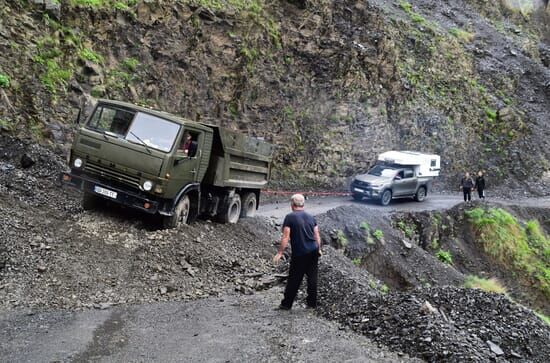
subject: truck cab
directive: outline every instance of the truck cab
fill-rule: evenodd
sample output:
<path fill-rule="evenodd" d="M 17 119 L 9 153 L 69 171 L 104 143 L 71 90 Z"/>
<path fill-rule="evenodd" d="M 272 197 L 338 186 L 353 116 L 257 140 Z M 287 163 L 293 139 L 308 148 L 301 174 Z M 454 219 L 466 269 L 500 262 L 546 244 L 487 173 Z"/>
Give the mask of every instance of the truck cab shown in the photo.
<path fill-rule="evenodd" d="M 241 135 L 231 151 L 223 144 L 222 135 L 233 135 L 233 132 L 211 125 L 190 121 L 171 114 L 112 100 L 99 100 L 91 116 L 77 131 L 68 160 L 71 171 L 60 176 L 64 184 L 80 189 L 83 193 L 82 208 L 89 209 L 102 200 L 107 200 L 140 210 L 144 212 L 163 216 L 166 227 L 173 227 L 191 220 L 206 211 L 215 216 L 221 213 L 228 199 L 234 200 L 236 195 L 251 198 L 248 194 L 253 193 L 256 198 L 253 207 L 257 209 L 260 189 L 267 183 L 271 158 L 271 146 L 264 142 Z M 250 151 L 247 159 L 232 168 L 225 168 L 229 162 L 245 149 L 250 144 L 256 144 L 256 153 Z M 232 185 L 227 181 L 231 170 L 255 168 L 251 164 L 263 166 L 248 174 L 239 174 Z M 239 215 L 231 214 L 231 218 L 219 218 L 227 222 L 235 223 L 242 214 L 242 208 L 238 208 Z M 249 204 L 246 214 L 253 214 Z M 214 208 L 209 203 L 213 200 L 217 201 Z"/>

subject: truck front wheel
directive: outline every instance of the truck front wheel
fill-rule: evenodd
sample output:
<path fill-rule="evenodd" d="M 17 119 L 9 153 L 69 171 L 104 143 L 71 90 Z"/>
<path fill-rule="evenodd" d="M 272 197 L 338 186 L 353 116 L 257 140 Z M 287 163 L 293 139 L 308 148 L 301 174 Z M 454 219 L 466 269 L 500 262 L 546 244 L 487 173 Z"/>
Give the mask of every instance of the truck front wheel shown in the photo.
<path fill-rule="evenodd" d="M 223 211 L 220 216 L 220 220 L 224 223 L 229 223 L 233 224 L 238 222 L 241 212 L 241 200 L 240 195 L 236 194 L 231 198 L 229 198 Z"/>
<path fill-rule="evenodd" d="M 242 202 L 242 208 L 240 213 L 240 217 L 252 217 L 255 215 L 257 207 L 257 201 L 256 194 L 251 192 L 246 194 L 245 194 L 243 199 Z"/>
<path fill-rule="evenodd" d="M 190 200 L 188 195 L 184 195 L 178 202 L 175 208 L 174 212 L 172 216 L 165 216 L 163 219 L 163 224 L 165 228 L 176 228 L 181 226 L 187 223 L 189 215 L 190 209 Z"/>
<path fill-rule="evenodd" d="M 86 192 L 85 191 L 82 198 L 81 205 L 83 210 L 91 210 L 97 207 L 99 203 L 100 199 L 100 197 L 99 197 L 94 194 Z"/>
<path fill-rule="evenodd" d="M 384 206 L 387 206 L 390 202 L 392 198 L 392 194 L 391 190 L 385 190 L 382 194 L 380 200 L 380 204 Z"/>

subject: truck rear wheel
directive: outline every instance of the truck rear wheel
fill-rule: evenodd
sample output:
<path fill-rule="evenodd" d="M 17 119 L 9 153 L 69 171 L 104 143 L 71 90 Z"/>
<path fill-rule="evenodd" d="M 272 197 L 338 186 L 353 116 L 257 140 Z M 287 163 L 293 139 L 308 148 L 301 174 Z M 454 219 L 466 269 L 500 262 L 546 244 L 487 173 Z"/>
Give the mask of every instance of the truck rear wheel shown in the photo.
<path fill-rule="evenodd" d="M 380 198 L 380 204 L 384 206 L 390 205 L 389 204 L 392 198 L 392 194 L 391 190 L 385 190 L 382 194 Z"/>
<path fill-rule="evenodd" d="M 241 212 L 241 197 L 236 193 L 233 197 L 228 200 L 224 209 L 221 215 L 220 214 L 220 219 L 222 223 L 229 223 L 233 224 L 238 222 Z"/>
<path fill-rule="evenodd" d="M 178 202 L 175 208 L 174 212 L 172 216 L 165 216 L 163 219 L 163 224 L 165 228 L 177 228 L 183 225 L 187 224 L 189 216 L 190 208 L 190 200 L 188 195 L 184 195 Z"/>
<path fill-rule="evenodd" d="M 414 198 L 416 202 L 421 202 L 425 200 L 427 194 L 426 191 L 426 187 L 422 186 L 417 190 L 417 191 Z"/>
<path fill-rule="evenodd" d="M 81 205 L 83 210 L 90 210 L 94 209 L 98 206 L 100 199 L 101 198 L 91 193 L 85 192 L 84 193 L 82 198 Z"/>
<path fill-rule="evenodd" d="M 257 206 L 257 201 L 256 194 L 251 192 L 246 194 L 245 194 L 243 199 L 242 202 L 242 208 L 240 213 L 240 217 L 246 218 L 247 217 L 252 217 L 256 214 Z"/>

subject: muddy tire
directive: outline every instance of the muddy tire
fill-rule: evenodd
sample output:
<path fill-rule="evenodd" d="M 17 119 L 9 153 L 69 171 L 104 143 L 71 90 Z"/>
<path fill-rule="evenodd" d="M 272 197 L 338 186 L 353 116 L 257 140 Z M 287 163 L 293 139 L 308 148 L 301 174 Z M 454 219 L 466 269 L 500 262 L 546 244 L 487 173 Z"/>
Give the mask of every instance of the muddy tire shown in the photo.
<path fill-rule="evenodd" d="M 234 224 L 238 222 L 241 212 L 241 197 L 236 193 L 233 197 L 228 200 L 226 205 L 222 212 L 219 216 L 219 220 L 223 223 L 227 223 Z"/>
<path fill-rule="evenodd" d="M 96 208 L 100 202 L 100 197 L 94 194 L 86 192 L 85 191 L 82 198 L 81 205 L 83 210 L 91 210 Z"/>
<path fill-rule="evenodd" d="M 359 194 L 354 194 L 356 193 L 352 194 L 353 199 L 356 201 L 362 201 L 363 197 L 363 195 Z"/>
<path fill-rule="evenodd" d="M 392 194 L 391 190 L 385 190 L 382 194 L 379 201 L 382 206 L 386 206 L 390 203 L 392 198 Z"/>
<path fill-rule="evenodd" d="M 250 217 L 254 217 L 256 213 L 257 207 L 257 201 L 256 194 L 254 193 L 247 193 L 242 200 L 242 206 L 240 214 L 240 217 L 243 218 Z"/>
<path fill-rule="evenodd" d="M 164 228 L 169 229 L 181 227 L 183 225 L 187 224 L 189 218 L 190 206 L 190 199 L 188 195 L 184 195 L 178 202 L 175 208 L 173 216 L 163 216 L 163 224 Z"/>
<path fill-rule="evenodd" d="M 418 202 L 421 202 L 425 200 L 427 194 L 426 189 L 426 187 L 422 186 L 417 191 L 414 197 L 414 200 Z"/>

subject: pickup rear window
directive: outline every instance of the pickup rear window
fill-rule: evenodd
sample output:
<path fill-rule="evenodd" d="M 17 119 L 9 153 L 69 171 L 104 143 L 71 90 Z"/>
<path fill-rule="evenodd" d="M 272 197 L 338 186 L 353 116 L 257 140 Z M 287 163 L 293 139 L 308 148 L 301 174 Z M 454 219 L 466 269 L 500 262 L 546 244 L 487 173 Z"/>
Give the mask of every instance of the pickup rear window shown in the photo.
<path fill-rule="evenodd" d="M 87 125 L 88 128 L 101 132 L 105 134 L 165 152 L 169 152 L 171 150 L 180 128 L 178 124 L 149 114 L 105 105 L 100 105 L 96 109 Z"/>

